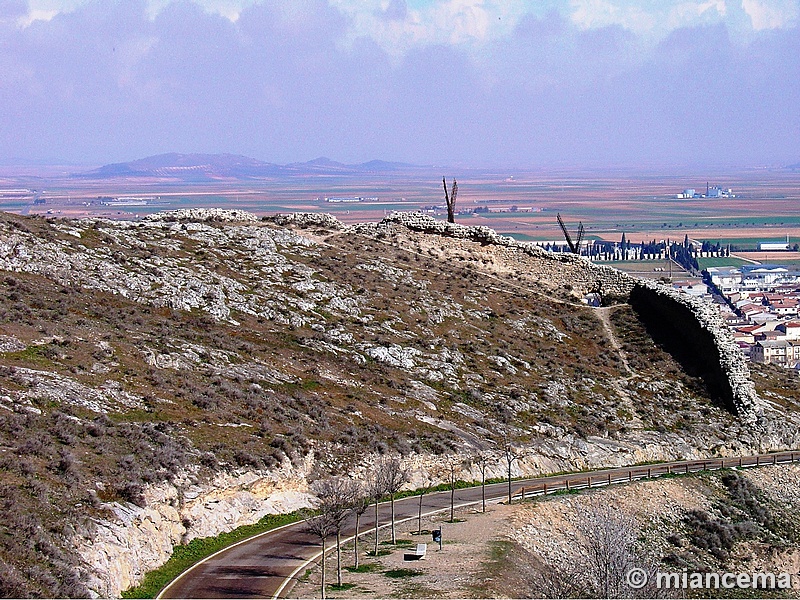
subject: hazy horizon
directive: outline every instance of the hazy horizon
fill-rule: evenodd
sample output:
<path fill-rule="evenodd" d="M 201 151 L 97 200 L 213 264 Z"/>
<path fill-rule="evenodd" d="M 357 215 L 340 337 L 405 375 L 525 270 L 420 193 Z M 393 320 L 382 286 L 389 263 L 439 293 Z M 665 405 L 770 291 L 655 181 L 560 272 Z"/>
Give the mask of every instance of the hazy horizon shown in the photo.
<path fill-rule="evenodd" d="M 545 0 L 537 3 L 502 0 L 192 0 L 172 1 L 8 0 L 0 5 L 0 164 L 97 166 L 171 152 L 239 154 L 274 164 L 303 163 L 321 156 L 350 165 L 376 160 L 414 164 L 490 168 L 676 168 L 780 166 L 800 163 L 800 0 Z"/>

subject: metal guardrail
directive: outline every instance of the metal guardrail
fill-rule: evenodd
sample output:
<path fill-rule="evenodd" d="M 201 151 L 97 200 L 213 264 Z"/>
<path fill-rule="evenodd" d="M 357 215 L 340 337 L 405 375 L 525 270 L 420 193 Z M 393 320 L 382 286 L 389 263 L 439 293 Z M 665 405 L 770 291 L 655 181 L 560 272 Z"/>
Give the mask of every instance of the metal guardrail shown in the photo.
<path fill-rule="evenodd" d="M 544 478 L 542 482 L 518 487 L 512 497 L 524 499 L 528 497 L 545 495 L 565 491 L 603 487 L 610 485 L 660 477 L 666 475 L 674 475 L 696 473 L 704 471 L 731 468 L 748 468 L 800 462 L 800 451 L 796 452 L 787 451 L 742 457 L 681 461 L 659 464 L 614 468 L 601 473 L 595 472 L 584 475 L 570 474 L 564 475 L 559 479 L 552 476 Z"/>

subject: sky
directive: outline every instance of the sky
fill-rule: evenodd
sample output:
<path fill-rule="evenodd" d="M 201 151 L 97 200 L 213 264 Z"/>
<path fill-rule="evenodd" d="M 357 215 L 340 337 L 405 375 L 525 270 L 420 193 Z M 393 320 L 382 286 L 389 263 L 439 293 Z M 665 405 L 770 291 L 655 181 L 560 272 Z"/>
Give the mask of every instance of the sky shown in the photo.
<path fill-rule="evenodd" d="M 164 152 L 234 153 L 282 164 L 324 156 L 351 164 L 376 159 L 422 164 L 507 167 L 572 166 L 775 166 L 800 162 L 800 0 L 0 0 L 0 163 L 43 162 L 94 165 L 130 160 Z"/>

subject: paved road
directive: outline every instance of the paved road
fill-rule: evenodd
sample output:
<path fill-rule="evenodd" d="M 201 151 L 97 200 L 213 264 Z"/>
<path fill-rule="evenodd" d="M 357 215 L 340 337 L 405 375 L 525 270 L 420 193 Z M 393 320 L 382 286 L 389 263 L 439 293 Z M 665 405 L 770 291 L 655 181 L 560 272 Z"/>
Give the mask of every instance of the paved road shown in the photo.
<path fill-rule="evenodd" d="M 305 532 L 304 523 L 296 523 L 251 538 L 216 554 L 187 571 L 163 591 L 159 598 L 285 598 L 291 590 L 298 575 L 302 575 L 309 561 L 318 560 L 321 547 L 317 538 Z M 800 451 L 775 453 L 744 457 L 669 462 L 651 465 L 608 469 L 516 481 L 512 482 L 512 493 L 515 497 L 547 494 L 567 489 L 582 489 L 661 476 L 667 474 L 698 472 L 702 470 L 790 463 L 800 461 Z M 426 495 L 423 500 L 423 512 L 428 513 L 449 509 L 450 491 Z M 418 515 L 419 497 L 410 497 L 395 502 L 396 518 L 400 520 L 414 518 Z M 481 504 L 481 487 L 456 490 L 456 505 Z M 508 483 L 486 485 L 486 501 L 498 501 L 508 497 Z M 365 547 L 369 544 L 369 530 L 374 528 L 374 509 L 369 509 L 362 519 L 361 532 L 366 532 Z M 388 524 L 389 504 L 381 504 L 379 526 Z M 354 534 L 354 522 L 348 522 L 344 531 L 346 538 Z"/>

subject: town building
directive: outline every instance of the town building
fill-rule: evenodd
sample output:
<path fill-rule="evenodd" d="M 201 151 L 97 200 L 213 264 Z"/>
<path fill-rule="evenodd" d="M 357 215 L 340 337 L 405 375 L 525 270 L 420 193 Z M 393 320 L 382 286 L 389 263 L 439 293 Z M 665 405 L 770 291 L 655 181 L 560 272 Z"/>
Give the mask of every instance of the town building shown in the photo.
<path fill-rule="evenodd" d="M 782 242 L 762 241 L 758 243 L 758 251 L 785 251 L 789 250 L 789 246 L 788 242 Z"/>

